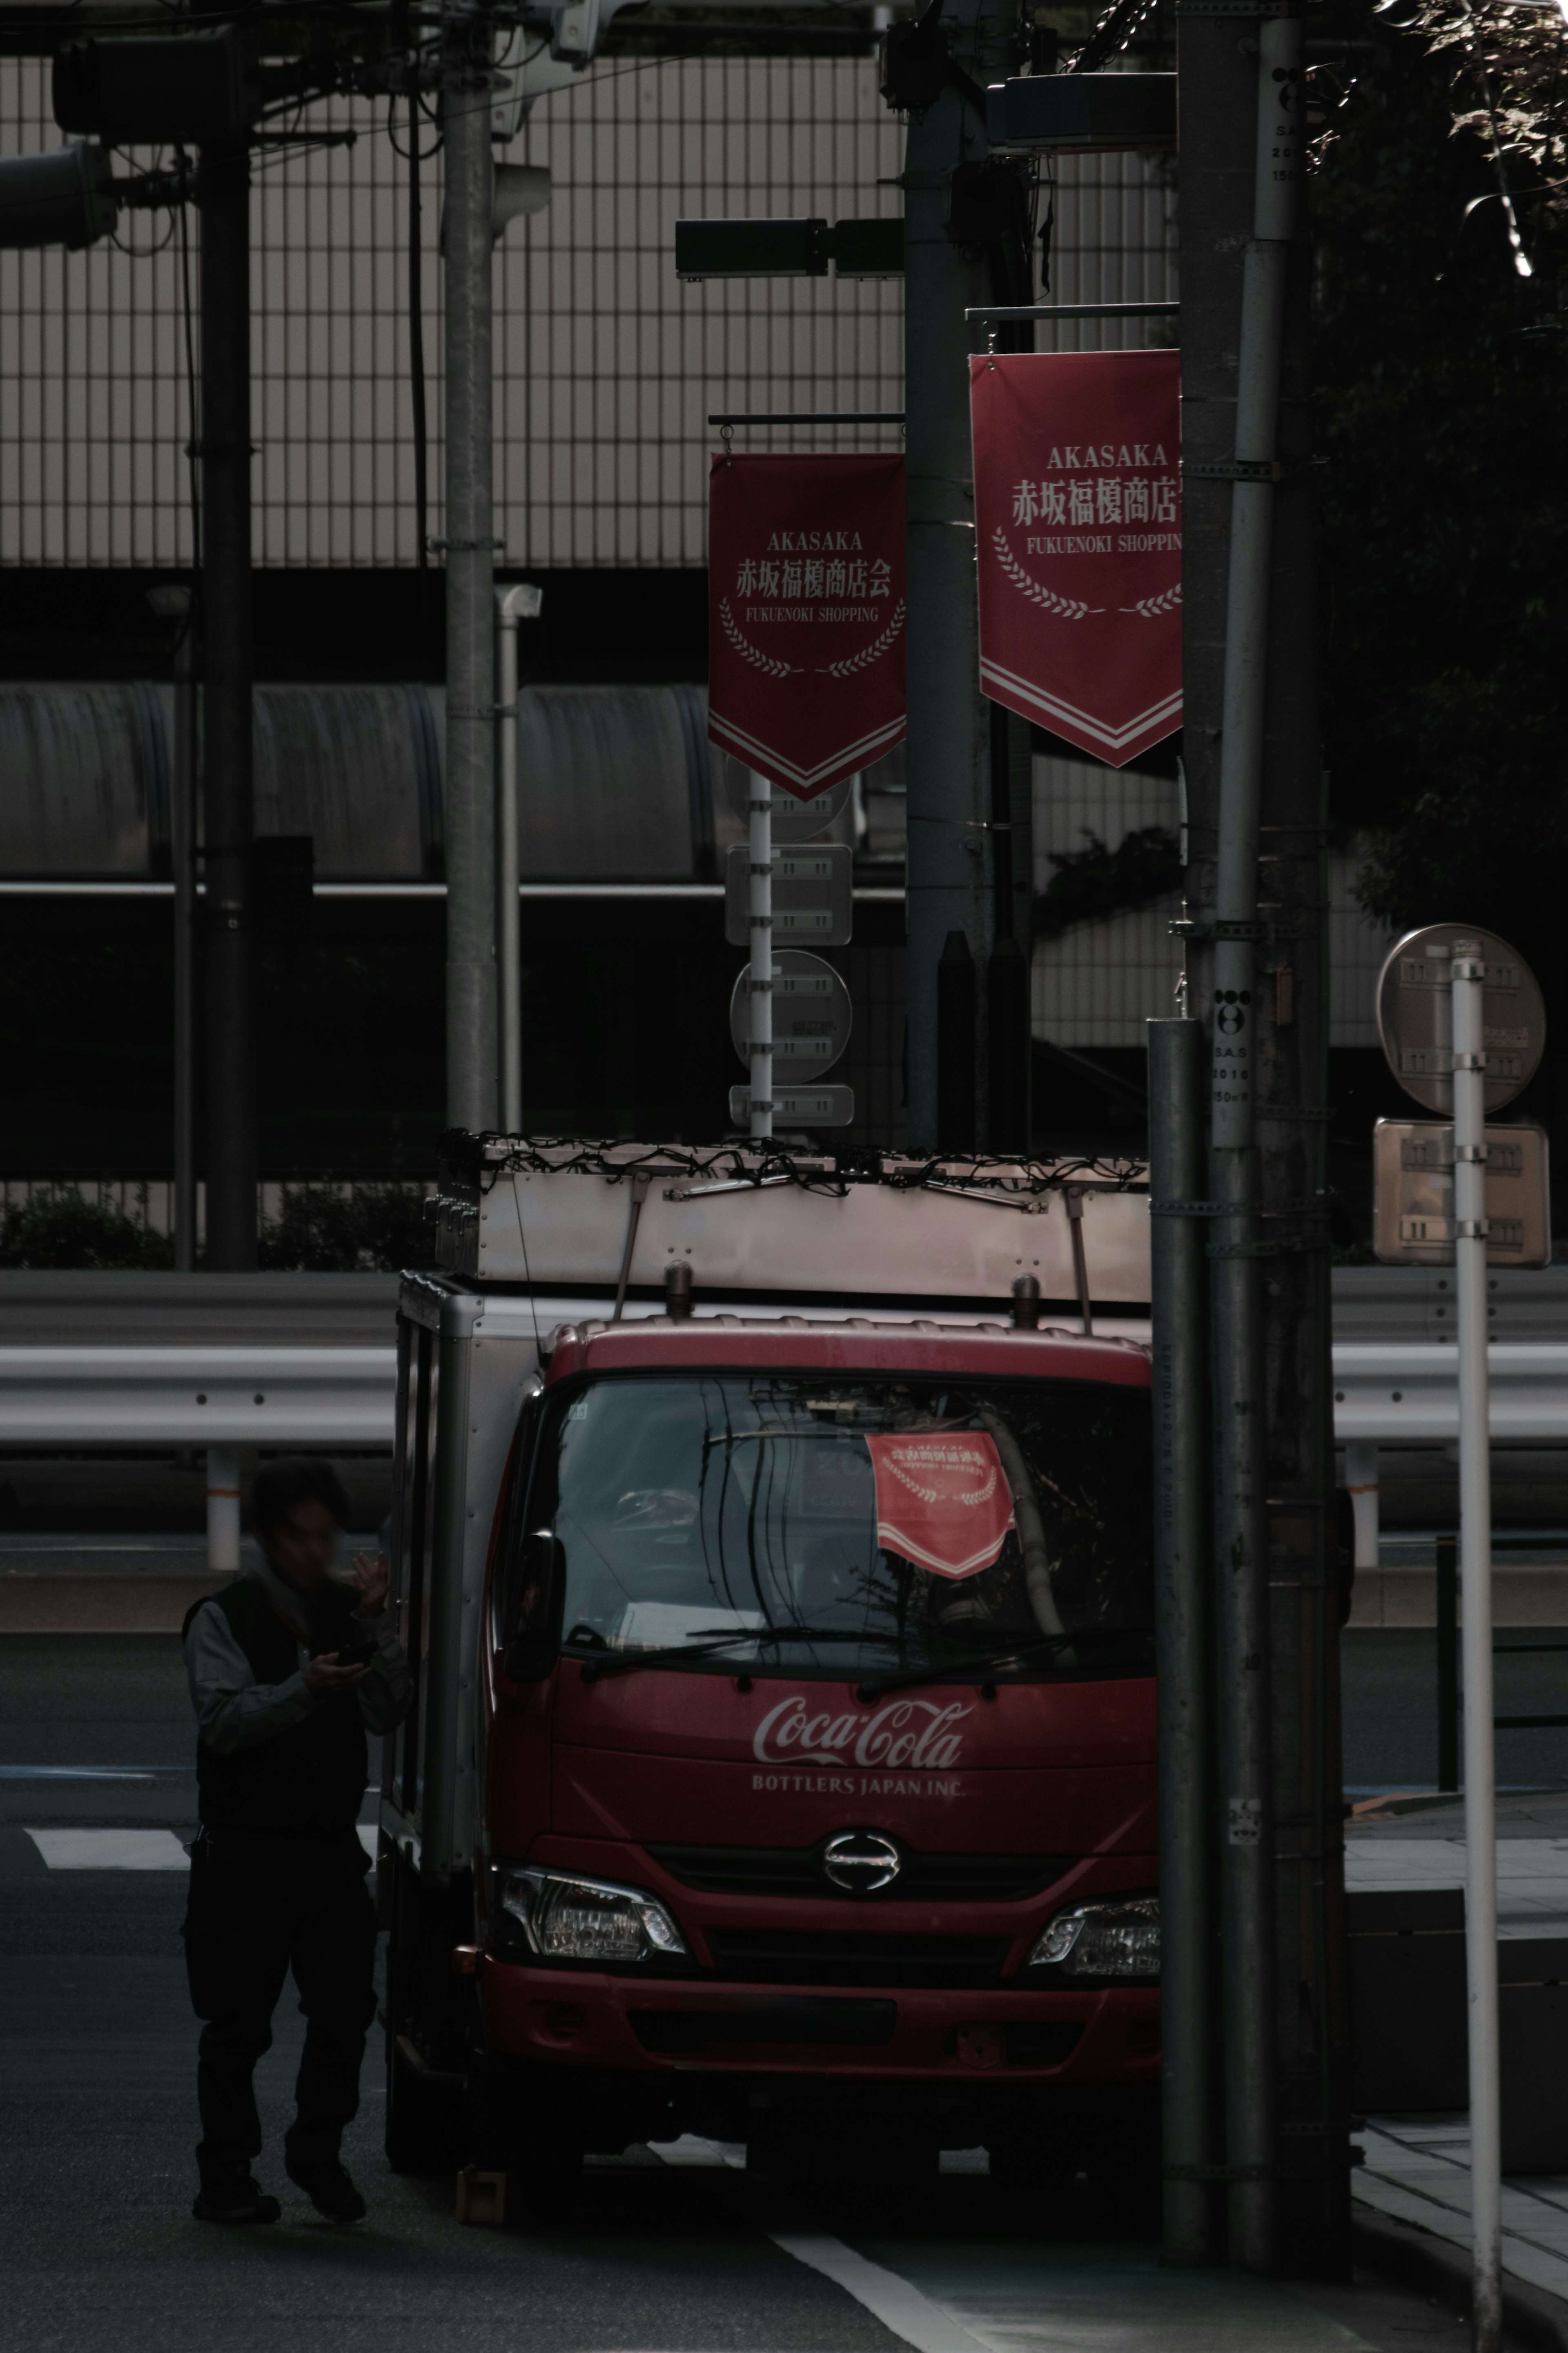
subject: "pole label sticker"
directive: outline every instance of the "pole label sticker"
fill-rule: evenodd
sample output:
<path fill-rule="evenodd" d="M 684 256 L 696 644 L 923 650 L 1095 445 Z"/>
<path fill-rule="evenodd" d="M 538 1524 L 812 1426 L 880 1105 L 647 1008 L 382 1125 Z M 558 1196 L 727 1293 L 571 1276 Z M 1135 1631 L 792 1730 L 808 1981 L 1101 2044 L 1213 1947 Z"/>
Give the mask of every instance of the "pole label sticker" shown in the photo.
<path fill-rule="evenodd" d="M 710 517 L 710 738 L 797 799 L 807 802 L 892 749 L 905 733 L 904 467 L 901 456 L 717 456 L 711 461 Z"/>
<path fill-rule="evenodd" d="M 970 361 L 982 689 L 987 696 L 1114 767 L 1124 765 L 1182 723 L 1182 519 L 1178 353 L 1158 352 L 975 355 Z"/>

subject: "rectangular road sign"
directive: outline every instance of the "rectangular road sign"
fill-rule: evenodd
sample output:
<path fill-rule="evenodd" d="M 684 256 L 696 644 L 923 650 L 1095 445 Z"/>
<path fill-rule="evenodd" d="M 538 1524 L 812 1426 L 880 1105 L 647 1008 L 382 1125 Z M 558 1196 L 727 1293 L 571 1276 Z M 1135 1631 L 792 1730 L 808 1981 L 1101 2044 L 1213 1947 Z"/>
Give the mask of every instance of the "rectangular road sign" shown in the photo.
<path fill-rule="evenodd" d="M 774 1130 L 793 1126 L 809 1128 L 850 1124 L 855 1117 L 854 1092 L 850 1087 L 839 1083 L 816 1086 L 775 1086 L 772 1094 Z M 731 1087 L 729 1101 L 731 1125 L 747 1126 L 751 1113 L 751 1087 L 742 1084 Z"/>
<path fill-rule="evenodd" d="M 816 948 L 846 944 L 852 937 L 852 852 L 847 846 L 809 843 L 776 850 L 773 859 L 773 921 L 771 937 L 773 949 L 791 946 Z M 734 844 L 727 851 L 725 877 L 725 934 L 730 945 L 749 946 L 749 849 L 744 844 Z"/>
<path fill-rule="evenodd" d="M 1374 1251 L 1382 1263 L 1454 1264 L 1454 1133 L 1448 1124 L 1383 1119 L 1374 1127 Z M 1552 1258 L 1548 1146 L 1545 1132 L 1536 1125 L 1487 1125 L 1486 1201 L 1489 1265 L 1546 1266 Z"/>

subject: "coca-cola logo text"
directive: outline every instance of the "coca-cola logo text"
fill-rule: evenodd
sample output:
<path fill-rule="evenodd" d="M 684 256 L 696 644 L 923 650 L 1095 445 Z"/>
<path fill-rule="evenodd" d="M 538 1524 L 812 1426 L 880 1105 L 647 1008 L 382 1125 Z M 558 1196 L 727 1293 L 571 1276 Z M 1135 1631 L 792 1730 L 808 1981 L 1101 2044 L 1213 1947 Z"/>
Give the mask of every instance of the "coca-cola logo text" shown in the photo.
<path fill-rule="evenodd" d="M 900 1697 L 869 1714 L 808 1713 L 805 1696 L 797 1693 L 775 1705 L 760 1723 L 753 1738 L 753 1754 L 761 1764 L 799 1763 L 942 1770 L 958 1762 L 963 1736 L 953 1728 L 973 1712 L 973 1707 Z"/>

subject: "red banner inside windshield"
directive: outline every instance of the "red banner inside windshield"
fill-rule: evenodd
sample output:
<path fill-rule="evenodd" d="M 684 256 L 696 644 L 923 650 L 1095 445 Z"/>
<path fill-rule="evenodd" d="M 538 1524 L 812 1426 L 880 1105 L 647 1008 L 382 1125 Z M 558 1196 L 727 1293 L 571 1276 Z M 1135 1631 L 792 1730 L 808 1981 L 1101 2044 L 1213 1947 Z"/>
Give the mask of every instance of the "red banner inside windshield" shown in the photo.
<path fill-rule="evenodd" d="M 950 1580 L 973 1576 L 995 1563 L 1014 1519 L 1012 1498 L 993 1438 L 981 1431 L 942 1431 L 865 1437 L 874 1470 L 879 1546 Z"/>

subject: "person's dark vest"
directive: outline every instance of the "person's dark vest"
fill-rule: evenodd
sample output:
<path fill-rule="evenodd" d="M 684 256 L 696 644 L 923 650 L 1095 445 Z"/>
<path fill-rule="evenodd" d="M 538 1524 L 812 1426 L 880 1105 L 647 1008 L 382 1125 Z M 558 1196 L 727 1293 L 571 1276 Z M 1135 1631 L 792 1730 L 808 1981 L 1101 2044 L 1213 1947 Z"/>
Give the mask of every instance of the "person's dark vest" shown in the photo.
<path fill-rule="evenodd" d="M 311 1714 L 287 1729 L 237 1751 L 216 1754 L 198 1740 L 197 1770 L 200 1820 L 210 1829 L 314 1838 L 353 1831 L 368 1781 L 368 1747 L 354 1691 L 346 1689 L 318 1701 Z M 298 1671 L 298 1638 L 274 1609 L 259 1582 L 243 1577 L 195 1606 L 220 1608 L 259 1685 L 275 1685 L 288 1681 Z M 309 1598 L 313 1654 L 335 1651 L 361 1638 L 363 1630 L 352 1622 L 358 1595 L 327 1584 L 314 1589 Z M 197 1612 L 193 1608 L 184 1620 L 184 1633 Z"/>

